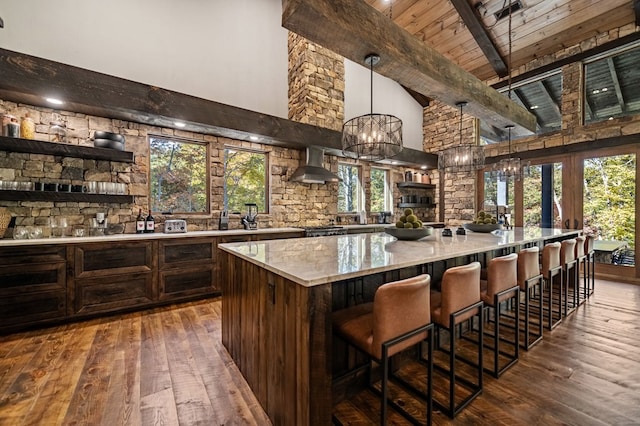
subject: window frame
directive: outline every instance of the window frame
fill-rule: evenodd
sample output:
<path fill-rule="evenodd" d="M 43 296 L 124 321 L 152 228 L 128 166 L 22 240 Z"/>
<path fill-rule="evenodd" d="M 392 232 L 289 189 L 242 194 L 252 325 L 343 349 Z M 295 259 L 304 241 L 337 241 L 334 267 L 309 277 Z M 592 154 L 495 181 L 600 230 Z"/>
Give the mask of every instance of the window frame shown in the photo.
<path fill-rule="evenodd" d="M 391 179 L 392 174 L 390 169 L 382 167 L 372 165 L 370 171 L 370 183 L 373 179 L 372 180 L 373 171 L 376 170 L 383 171 L 385 176 L 384 177 L 384 193 L 383 197 L 384 201 L 383 211 L 389 211 L 393 213 L 393 189 Z M 372 200 L 370 198 L 369 203 L 371 212 L 375 212 L 371 203 Z M 370 193 L 372 192 L 370 186 Z"/>
<path fill-rule="evenodd" d="M 363 180 L 363 169 L 361 165 L 345 162 L 338 162 L 338 174 L 341 166 L 352 167 L 358 169 L 358 174 L 356 194 L 356 210 L 352 211 L 339 211 L 339 201 L 337 207 L 337 214 L 355 214 L 361 211 L 365 210 L 365 198 Z M 343 182 L 339 182 L 339 185 L 343 185 Z M 340 189 L 338 189 L 338 200 L 339 198 L 339 193 Z"/>
<path fill-rule="evenodd" d="M 271 201 L 270 190 L 270 181 L 271 175 L 269 171 L 270 169 L 270 152 L 272 151 L 238 146 L 226 144 L 221 148 L 221 154 L 223 187 L 221 195 L 222 197 L 221 207 L 224 211 L 228 208 L 225 204 L 226 196 L 225 197 L 226 187 L 225 174 L 226 168 L 225 159 L 227 150 L 243 151 L 251 153 L 264 155 L 265 159 L 265 211 L 258 211 L 258 214 L 269 214 Z M 239 213 L 244 214 L 244 210 Z M 232 213 L 230 209 L 228 213 Z"/>
<path fill-rule="evenodd" d="M 193 216 L 204 216 L 209 217 L 212 211 L 211 207 L 212 205 L 211 182 L 212 175 L 211 160 L 211 146 L 210 142 L 190 138 L 156 134 L 152 133 L 147 135 L 147 140 L 149 148 L 148 167 L 148 180 L 147 184 L 148 190 L 148 209 L 162 214 L 167 213 L 166 211 L 152 210 L 153 198 L 152 190 L 151 145 L 152 139 L 157 139 L 166 140 L 179 143 L 184 143 L 203 146 L 205 147 L 205 157 L 206 161 L 205 168 L 206 177 L 205 181 L 206 193 L 205 211 L 199 212 L 189 212 L 171 211 L 172 216 L 174 214 Z"/>

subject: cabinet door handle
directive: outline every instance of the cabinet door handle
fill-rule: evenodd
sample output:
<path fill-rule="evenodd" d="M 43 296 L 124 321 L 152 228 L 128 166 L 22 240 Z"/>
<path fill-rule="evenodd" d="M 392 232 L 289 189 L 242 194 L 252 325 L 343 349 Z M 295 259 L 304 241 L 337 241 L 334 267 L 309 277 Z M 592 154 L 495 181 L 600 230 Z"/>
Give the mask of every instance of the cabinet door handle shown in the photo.
<path fill-rule="evenodd" d="M 571 220 L 567 219 L 564 221 L 564 225 L 565 229 L 570 229 L 570 221 Z"/>
<path fill-rule="evenodd" d="M 574 229 L 578 229 L 579 227 L 579 221 L 576 219 L 574 219 Z"/>

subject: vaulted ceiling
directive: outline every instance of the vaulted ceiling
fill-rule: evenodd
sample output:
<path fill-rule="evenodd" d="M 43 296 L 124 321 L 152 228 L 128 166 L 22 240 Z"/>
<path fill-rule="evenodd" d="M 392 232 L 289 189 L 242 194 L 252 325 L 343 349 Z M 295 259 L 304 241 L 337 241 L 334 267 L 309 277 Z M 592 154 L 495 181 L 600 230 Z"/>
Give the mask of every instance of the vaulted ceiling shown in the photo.
<path fill-rule="evenodd" d="M 509 0 L 363 0 L 389 17 L 398 25 L 441 54 L 481 80 L 489 80 L 506 75 L 504 66 L 508 64 L 508 13 L 500 20 L 496 15 L 509 7 Z M 512 53 L 513 69 L 539 58 L 575 45 L 596 35 L 636 22 L 640 7 L 640 0 L 512 0 Z"/>

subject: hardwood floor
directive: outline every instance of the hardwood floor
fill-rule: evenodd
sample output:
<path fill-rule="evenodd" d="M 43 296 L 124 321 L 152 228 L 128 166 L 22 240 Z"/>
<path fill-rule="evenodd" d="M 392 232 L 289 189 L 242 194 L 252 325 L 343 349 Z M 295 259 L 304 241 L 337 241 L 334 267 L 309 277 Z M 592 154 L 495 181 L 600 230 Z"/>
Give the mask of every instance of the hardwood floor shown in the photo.
<path fill-rule="evenodd" d="M 268 425 L 269 421 L 220 342 L 220 299 L 212 299 L 0 337 L 0 425 Z M 640 286 L 599 281 L 594 296 L 551 333 L 545 330 L 544 340 L 529 352 L 521 351 L 520 361 L 499 379 L 485 375 L 484 393 L 453 421 L 439 413 L 434 413 L 434 424 L 524 424 L 625 425 L 640 424 Z M 377 423 L 378 398 L 369 391 L 363 391 L 349 401 L 338 405 L 334 412 L 343 424 L 364 425 Z M 389 424 L 404 424 L 403 419 L 393 412 Z"/>

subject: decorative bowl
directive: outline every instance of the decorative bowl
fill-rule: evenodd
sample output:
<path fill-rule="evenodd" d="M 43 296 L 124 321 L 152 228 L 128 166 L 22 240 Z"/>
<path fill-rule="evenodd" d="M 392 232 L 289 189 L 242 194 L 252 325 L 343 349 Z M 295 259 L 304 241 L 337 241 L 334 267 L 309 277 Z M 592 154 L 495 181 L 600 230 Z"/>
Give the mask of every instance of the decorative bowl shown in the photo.
<path fill-rule="evenodd" d="M 465 223 L 467 224 L 463 224 L 463 227 L 468 230 L 474 232 L 485 233 L 489 233 L 495 230 L 502 229 L 502 225 L 500 224 L 479 224 Z"/>
<path fill-rule="evenodd" d="M 385 233 L 386 233 L 395 237 L 399 240 L 417 240 L 431 235 L 433 231 L 433 227 L 427 226 L 420 228 L 399 228 L 392 226 L 384 229 Z"/>

